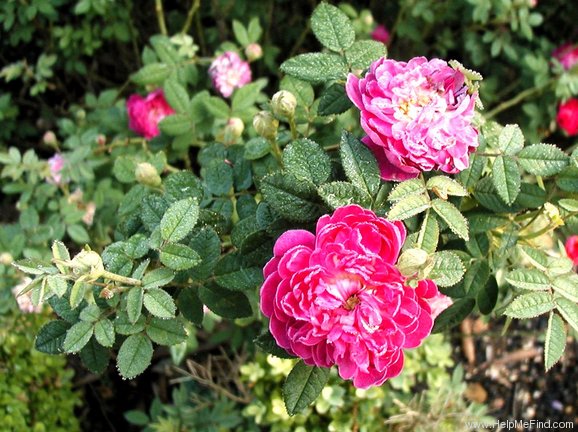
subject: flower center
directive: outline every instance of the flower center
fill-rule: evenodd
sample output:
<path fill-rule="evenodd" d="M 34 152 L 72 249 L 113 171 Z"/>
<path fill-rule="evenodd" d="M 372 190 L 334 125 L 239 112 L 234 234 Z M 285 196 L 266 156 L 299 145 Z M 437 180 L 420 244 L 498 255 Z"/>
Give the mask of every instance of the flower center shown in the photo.
<path fill-rule="evenodd" d="M 350 311 L 354 309 L 360 302 L 360 299 L 356 296 L 358 295 L 354 294 L 348 298 L 343 306 L 345 310 Z"/>

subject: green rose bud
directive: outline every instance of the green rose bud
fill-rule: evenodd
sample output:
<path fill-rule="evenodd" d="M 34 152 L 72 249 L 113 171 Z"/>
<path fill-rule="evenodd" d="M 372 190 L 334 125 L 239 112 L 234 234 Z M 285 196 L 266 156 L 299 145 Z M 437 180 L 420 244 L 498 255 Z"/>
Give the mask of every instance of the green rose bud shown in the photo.
<path fill-rule="evenodd" d="M 415 248 L 406 250 L 402 253 L 398 260 L 397 267 L 401 273 L 403 275 L 407 277 L 414 275 L 427 265 L 429 256 L 427 252 L 423 250 Z"/>
<path fill-rule="evenodd" d="M 145 162 L 138 164 L 135 170 L 135 176 L 137 181 L 141 184 L 152 187 L 157 187 L 161 185 L 162 181 L 160 176 L 156 169 L 152 164 Z"/>
<path fill-rule="evenodd" d="M 297 104 L 297 101 L 294 95 L 290 92 L 285 90 L 281 90 L 273 95 L 271 103 L 272 108 L 274 113 L 278 116 L 291 117 L 294 115 Z"/>
<path fill-rule="evenodd" d="M 258 134 L 263 137 L 267 139 L 275 139 L 279 122 L 270 112 L 266 111 L 261 111 L 253 118 L 253 126 Z"/>

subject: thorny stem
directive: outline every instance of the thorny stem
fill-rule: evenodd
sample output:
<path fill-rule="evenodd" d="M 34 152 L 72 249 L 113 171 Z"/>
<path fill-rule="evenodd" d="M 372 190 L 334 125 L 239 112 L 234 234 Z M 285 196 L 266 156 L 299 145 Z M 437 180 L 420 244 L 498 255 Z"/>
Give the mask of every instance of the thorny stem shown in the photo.
<path fill-rule="evenodd" d="M 282 153 L 277 141 L 276 137 L 268 140 L 272 149 L 273 154 L 279 163 L 281 167 L 283 166 Z"/>
<path fill-rule="evenodd" d="M 166 36 L 168 35 L 168 31 L 167 31 L 163 8 L 162 0 L 155 0 L 155 10 L 157 17 L 159 27 L 161 34 L 165 35 Z"/>
<path fill-rule="evenodd" d="M 195 13 L 196 13 L 200 6 L 200 0 L 194 0 L 189 11 L 187 15 L 186 20 L 181 31 L 182 34 L 186 34 L 190 29 Z"/>
<path fill-rule="evenodd" d="M 550 79 L 548 82 L 540 86 L 538 86 L 524 90 L 514 97 L 508 100 L 501 103 L 496 107 L 487 113 L 485 116 L 486 119 L 490 119 L 494 117 L 498 114 L 518 104 L 526 99 L 530 97 L 538 94 L 545 90 L 552 85 L 555 81 L 555 79 Z"/>
<path fill-rule="evenodd" d="M 296 127 L 295 119 L 294 115 L 291 115 L 288 119 L 292 137 L 292 140 L 296 140 L 298 136 L 297 130 Z"/>

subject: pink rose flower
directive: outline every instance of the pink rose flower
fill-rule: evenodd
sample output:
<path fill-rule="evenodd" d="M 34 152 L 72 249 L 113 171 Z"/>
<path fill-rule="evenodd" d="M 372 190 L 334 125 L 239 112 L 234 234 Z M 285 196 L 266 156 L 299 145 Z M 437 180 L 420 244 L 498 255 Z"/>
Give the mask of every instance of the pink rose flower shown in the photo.
<path fill-rule="evenodd" d="M 159 89 L 147 95 L 144 99 L 140 94 L 134 94 L 129 97 L 126 104 L 129 120 L 129 128 L 139 135 L 149 140 L 159 135 L 160 132 L 158 126 L 159 122 L 167 116 L 174 114 L 175 112 L 165 99 L 162 89 Z"/>
<path fill-rule="evenodd" d="M 432 280 L 421 280 L 415 289 L 405 285 L 406 280 L 395 266 L 401 248 L 406 238 L 406 230 L 401 222 L 390 222 L 356 205 L 348 205 L 320 218 L 314 234 L 304 230 L 289 230 L 279 237 L 274 248 L 274 256 L 264 267 L 265 281 L 261 289 L 261 310 L 270 320 L 269 328 L 278 345 L 291 354 L 301 357 L 306 364 L 327 367 L 337 364 L 341 378 L 352 379 L 356 387 L 363 388 L 378 385 L 402 372 L 404 358 L 403 349 L 417 347 L 431 331 L 433 322 L 431 302 L 441 296 Z"/>
<path fill-rule="evenodd" d="M 573 261 L 574 265 L 578 265 L 578 235 L 572 235 L 566 240 L 565 247 L 566 253 L 569 259 Z"/>
<path fill-rule="evenodd" d="M 377 25 L 371 34 L 371 38 L 376 41 L 382 42 L 383 44 L 387 44 L 389 41 L 390 36 L 389 32 L 385 26 L 383 25 Z"/>
<path fill-rule="evenodd" d="M 60 185 L 64 183 L 61 172 L 63 168 L 65 163 L 65 159 L 60 153 L 56 153 L 55 155 L 48 159 L 49 175 L 47 179 L 46 179 L 48 183 L 54 184 L 56 185 Z"/>
<path fill-rule="evenodd" d="M 447 173 L 456 173 L 467 168 L 469 164 L 469 155 L 478 145 L 477 132 L 471 124 L 477 94 L 468 94 L 463 73 L 451 68 L 444 60 L 416 57 L 407 63 L 383 58 L 373 63 L 365 77 L 361 79 L 350 73 L 346 87 L 348 96 L 361 112 L 361 125 L 367 135 L 362 141 L 373 151 L 379 164 L 382 179 L 400 181 L 417 177 L 421 171 L 441 170 Z"/>
<path fill-rule="evenodd" d="M 578 61 L 578 45 L 567 43 L 557 48 L 552 54 L 554 58 L 555 58 L 561 63 L 565 70 L 570 70 Z"/>
<path fill-rule="evenodd" d="M 558 111 L 556 118 L 558 124 L 569 136 L 578 135 L 578 99 L 572 98 L 567 101 L 563 103 L 559 106 Z"/>
<path fill-rule="evenodd" d="M 224 97 L 230 97 L 234 89 L 242 87 L 251 82 L 252 76 L 249 64 L 241 59 L 237 53 L 232 51 L 227 51 L 215 59 L 210 66 L 208 71 L 215 89 Z"/>

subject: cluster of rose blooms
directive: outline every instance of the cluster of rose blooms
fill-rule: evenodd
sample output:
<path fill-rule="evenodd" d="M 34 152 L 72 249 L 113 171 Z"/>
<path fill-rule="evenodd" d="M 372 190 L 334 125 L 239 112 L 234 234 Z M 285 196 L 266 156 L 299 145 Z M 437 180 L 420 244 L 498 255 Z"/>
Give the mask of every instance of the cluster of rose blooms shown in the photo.
<path fill-rule="evenodd" d="M 269 328 L 278 345 L 291 354 L 302 358 L 306 364 L 327 367 L 337 365 L 341 378 L 352 380 L 355 386 L 362 388 L 378 385 L 402 372 L 404 358 L 403 349 L 416 347 L 430 334 L 435 317 L 451 304 L 451 300 L 440 292 L 432 280 L 421 280 L 413 288 L 395 265 L 407 235 L 402 222 L 392 222 L 356 205 L 348 205 L 318 219 L 315 233 L 303 230 L 287 230 L 275 243 L 273 257 L 263 269 L 265 281 L 261 289 L 261 310 L 269 319 Z M 468 87 L 463 73 L 451 67 L 443 60 L 418 57 L 405 62 L 383 58 L 374 62 L 363 78 L 350 73 L 346 85 L 347 95 L 360 112 L 360 123 L 366 135 L 362 140 L 374 153 L 384 181 L 399 181 L 414 178 L 424 171 L 439 170 L 448 173 L 456 173 L 469 167 L 469 155 L 478 147 L 478 133 L 472 124 L 477 93 Z M 126 104 L 131 130 L 150 140 L 159 134 L 158 122 L 174 112 L 159 89 L 145 96 L 131 95 Z M 229 98 L 235 90 L 252 81 L 250 65 L 235 52 L 229 51 L 218 56 L 208 69 L 214 88 L 224 97 Z M 578 99 L 572 99 L 559 107 L 558 122 L 569 134 L 578 133 Z M 570 69 L 578 60 L 577 48 L 566 47 L 555 54 L 563 66 Z M 385 27 L 377 26 L 372 36 L 386 44 L 390 37 Z M 62 162 L 53 159 L 51 167 L 54 183 L 61 182 L 54 167 Z M 578 236 L 573 248 L 578 251 Z"/>

